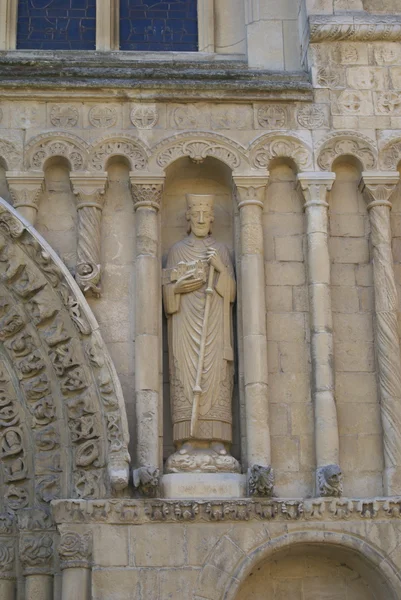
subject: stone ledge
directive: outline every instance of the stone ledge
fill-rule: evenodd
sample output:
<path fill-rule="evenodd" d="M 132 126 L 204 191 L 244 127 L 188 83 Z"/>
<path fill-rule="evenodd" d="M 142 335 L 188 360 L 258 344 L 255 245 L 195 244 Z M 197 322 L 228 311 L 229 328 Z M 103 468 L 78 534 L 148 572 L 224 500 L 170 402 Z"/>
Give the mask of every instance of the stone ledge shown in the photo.
<path fill-rule="evenodd" d="M 221 100 L 236 99 L 242 101 L 256 99 L 266 99 L 312 101 L 312 85 L 306 72 L 280 72 L 249 69 L 244 61 L 184 61 L 176 59 L 157 63 L 152 59 L 144 57 L 140 60 L 136 57 L 122 58 L 116 53 L 99 53 L 95 52 L 79 53 L 54 52 L 30 53 L 16 51 L 14 52 L 0 52 L 0 88 L 2 92 L 18 92 L 22 87 L 26 95 L 26 88 L 34 95 L 38 92 L 50 92 L 53 97 L 57 88 L 57 95 L 64 90 L 77 91 L 86 95 L 92 90 L 95 98 L 111 97 L 115 98 L 120 89 L 125 98 L 155 99 L 159 101 L 217 99 Z"/>
<path fill-rule="evenodd" d="M 401 40 L 401 16 L 363 15 L 311 16 L 309 19 L 310 43 L 338 41 L 344 40 L 349 41 L 362 41 L 366 42 L 379 41 L 396 42 Z"/>
<path fill-rule="evenodd" d="M 154 522 L 167 523 L 237 521 L 301 521 L 384 520 L 399 519 L 401 515 L 401 497 L 356 499 L 340 498 L 292 499 L 218 499 L 209 501 L 156 499 L 152 500 L 113 499 L 109 500 L 56 500 L 52 502 L 53 517 L 56 523 L 95 523 L 139 525 Z"/>

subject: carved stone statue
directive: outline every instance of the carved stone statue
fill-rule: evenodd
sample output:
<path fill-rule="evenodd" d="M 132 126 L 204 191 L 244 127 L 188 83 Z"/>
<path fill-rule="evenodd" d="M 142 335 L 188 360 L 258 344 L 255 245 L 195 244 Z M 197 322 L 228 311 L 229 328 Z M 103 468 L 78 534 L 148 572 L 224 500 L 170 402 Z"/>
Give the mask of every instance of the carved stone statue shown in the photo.
<path fill-rule="evenodd" d="M 168 336 L 173 434 L 177 450 L 168 460 L 166 467 L 167 472 L 240 472 L 240 465 L 229 453 L 229 446 L 232 440 L 232 413 L 231 409 L 234 373 L 232 335 L 232 304 L 235 300 L 236 286 L 232 262 L 227 248 L 211 236 L 214 197 L 210 195 L 191 195 L 187 196 L 187 219 L 189 226 L 189 235 L 172 247 L 168 255 L 166 268 L 163 273 L 164 308 L 168 319 Z"/>

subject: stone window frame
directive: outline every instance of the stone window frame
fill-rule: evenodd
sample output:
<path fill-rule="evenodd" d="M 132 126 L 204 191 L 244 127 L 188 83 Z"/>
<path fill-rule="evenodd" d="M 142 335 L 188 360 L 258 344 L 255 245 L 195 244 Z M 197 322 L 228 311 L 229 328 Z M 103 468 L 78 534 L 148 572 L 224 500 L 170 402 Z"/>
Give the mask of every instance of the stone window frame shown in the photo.
<path fill-rule="evenodd" d="M 119 51 L 119 0 L 96 0 L 96 51 Z M 214 4 L 215 0 L 198 0 L 198 52 L 209 53 L 215 53 L 214 10 Z M 5 0 L 0 3 L 0 50 L 16 50 L 17 34 L 17 24 L 18 0 Z M 161 52 L 157 54 L 161 56 L 165 53 Z"/>

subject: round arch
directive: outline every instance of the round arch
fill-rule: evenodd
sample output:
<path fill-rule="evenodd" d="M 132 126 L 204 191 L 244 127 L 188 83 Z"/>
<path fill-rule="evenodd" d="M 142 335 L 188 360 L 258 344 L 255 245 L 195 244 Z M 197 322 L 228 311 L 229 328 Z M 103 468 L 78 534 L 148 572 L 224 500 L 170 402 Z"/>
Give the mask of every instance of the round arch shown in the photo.
<path fill-rule="evenodd" d="M 321 530 L 308 530 L 288 533 L 266 541 L 247 554 L 241 552 L 241 558 L 234 563 L 232 553 L 227 551 L 227 555 L 222 554 L 222 545 L 218 543 L 208 558 L 199 576 L 197 586 L 194 593 L 194 599 L 200 597 L 205 600 L 216 600 L 216 595 L 210 596 L 203 586 L 210 568 L 216 570 L 216 564 L 225 576 L 220 578 L 220 591 L 219 600 L 237 600 L 238 592 L 248 576 L 257 566 L 276 556 L 296 548 L 324 547 L 327 553 L 331 550 L 342 553 L 345 561 L 352 553 L 365 568 L 375 573 L 384 587 L 386 600 L 397 600 L 401 593 L 401 577 L 397 569 L 379 549 L 360 537 L 352 534 Z"/>
<path fill-rule="evenodd" d="M 324 138 L 318 147 L 316 153 L 317 166 L 324 171 L 331 171 L 334 162 L 341 157 L 350 156 L 361 164 L 364 171 L 374 170 L 377 165 L 377 152 L 371 139 L 357 132 L 345 131 L 337 131 Z"/>
<path fill-rule="evenodd" d="M 145 170 L 148 164 L 149 156 L 149 151 L 146 145 L 138 139 L 134 137 L 126 135 L 121 136 L 111 135 L 102 138 L 94 143 L 90 150 L 88 162 L 90 170 L 97 171 L 106 171 L 108 165 L 110 161 L 118 157 L 122 157 L 128 161 L 131 171 L 141 171 Z"/>
<path fill-rule="evenodd" d="M 229 166 L 232 171 L 237 170 L 242 166 L 247 164 L 246 152 L 245 148 L 241 145 L 220 134 L 197 131 L 195 132 L 185 132 L 167 138 L 152 148 L 152 162 L 154 161 L 156 169 L 165 169 L 178 159 L 186 156 L 196 163 L 202 163 L 208 156 L 219 160 Z"/>
<path fill-rule="evenodd" d="M 263 135 L 253 141 L 249 148 L 251 166 L 258 169 L 264 169 L 269 170 L 270 164 L 277 159 L 282 159 L 290 161 L 295 166 L 298 171 L 304 171 L 311 170 L 313 165 L 311 148 L 307 145 L 305 141 L 293 135 L 274 132 Z"/>
<path fill-rule="evenodd" d="M 27 169 L 35 171 L 42 171 L 46 168 L 46 164 L 52 159 L 59 157 L 67 161 L 72 171 L 81 171 L 87 168 L 89 145 L 83 140 L 77 136 L 66 132 L 53 132 L 39 135 L 30 140 L 25 148 L 24 157 L 24 161 Z"/>

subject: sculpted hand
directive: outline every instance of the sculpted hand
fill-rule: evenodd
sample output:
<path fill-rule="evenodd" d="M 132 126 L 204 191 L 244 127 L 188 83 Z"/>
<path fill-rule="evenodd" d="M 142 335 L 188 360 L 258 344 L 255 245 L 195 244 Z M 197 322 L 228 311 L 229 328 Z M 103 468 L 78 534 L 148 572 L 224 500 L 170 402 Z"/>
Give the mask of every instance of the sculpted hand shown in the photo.
<path fill-rule="evenodd" d="M 209 248 L 206 253 L 207 259 L 210 265 L 212 265 L 216 271 L 220 273 L 224 271 L 225 270 L 225 266 L 222 261 L 216 250 L 213 248 Z"/>
<path fill-rule="evenodd" d="M 204 283 L 203 279 L 194 278 L 194 272 L 190 271 L 178 279 L 175 285 L 174 290 L 176 294 L 189 293 L 195 291 L 200 288 L 201 288 Z"/>

